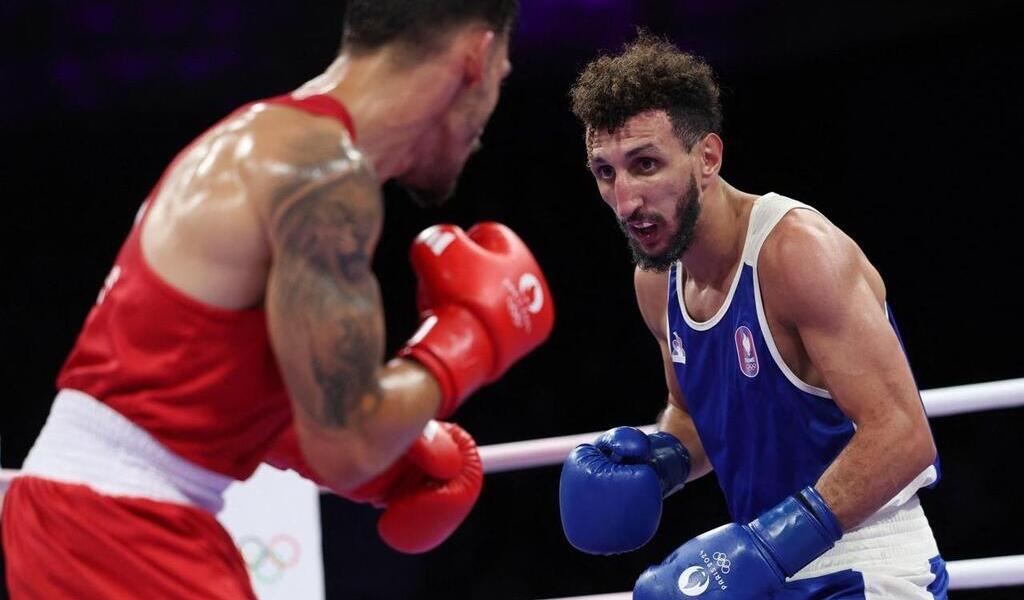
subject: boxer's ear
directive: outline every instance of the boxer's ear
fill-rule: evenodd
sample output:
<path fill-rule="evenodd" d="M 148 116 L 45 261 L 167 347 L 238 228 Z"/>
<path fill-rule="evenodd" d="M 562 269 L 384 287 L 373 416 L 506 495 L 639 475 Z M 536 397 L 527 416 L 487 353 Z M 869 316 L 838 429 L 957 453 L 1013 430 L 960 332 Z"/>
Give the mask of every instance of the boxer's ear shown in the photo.
<path fill-rule="evenodd" d="M 722 165 L 724 150 L 722 139 L 716 133 L 709 133 L 696 143 L 694 150 L 698 155 L 699 165 L 700 184 L 702 189 L 706 187 L 715 176 L 717 176 Z"/>
<path fill-rule="evenodd" d="M 490 57 L 495 47 L 496 37 L 494 31 L 485 28 L 475 27 L 466 30 L 464 33 L 460 34 L 463 51 L 463 62 L 464 84 L 469 87 L 479 84 L 486 76 Z"/>

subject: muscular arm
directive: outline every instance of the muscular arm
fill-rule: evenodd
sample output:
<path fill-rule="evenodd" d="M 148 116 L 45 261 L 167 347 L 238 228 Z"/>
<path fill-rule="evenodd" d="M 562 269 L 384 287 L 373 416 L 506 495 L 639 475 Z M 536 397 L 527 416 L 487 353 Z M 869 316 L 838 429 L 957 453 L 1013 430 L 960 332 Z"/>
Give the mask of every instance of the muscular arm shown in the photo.
<path fill-rule="evenodd" d="M 903 351 L 884 309 L 884 288 L 880 278 L 854 242 L 819 215 L 806 211 L 794 211 L 785 217 L 764 245 L 759 265 L 760 283 L 766 306 L 772 306 L 783 326 L 796 333 L 815 369 L 819 372 L 838 407 L 856 424 L 856 432 L 848 444 L 821 477 L 815 486 L 845 529 L 854 527 L 885 504 L 933 461 L 936 451 L 913 377 Z"/>
<path fill-rule="evenodd" d="M 672 366 L 671 357 L 666 336 L 667 294 L 667 273 L 646 272 L 636 268 L 634 282 L 639 308 L 648 328 L 657 341 L 661 352 L 668 393 L 667 405 L 657 419 L 658 429 L 672 434 L 680 440 L 690 453 L 691 467 L 688 480 L 699 478 L 712 470 L 692 419 L 688 412 Z"/>
<path fill-rule="evenodd" d="M 327 485 L 337 490 L 349 490 L 382 471 L 406 450 L 437 410 L 441 395 L 435 381 L 424 369 L 411 361 L 395 360 L 383 366 L 384 322 L 377 283 L 371 269 L 371 258 L 381 226 L 382 205 L 377 182 L 358 154 L 346 153 L 334 142 L 335 150 L 320 163 L 296 170 L 290 191 L 274 202 L 266 214 L 273 252 L 266 297 L 268 326 L 277 359 L 291 399 L 296 430 L 305 459 Z"/>

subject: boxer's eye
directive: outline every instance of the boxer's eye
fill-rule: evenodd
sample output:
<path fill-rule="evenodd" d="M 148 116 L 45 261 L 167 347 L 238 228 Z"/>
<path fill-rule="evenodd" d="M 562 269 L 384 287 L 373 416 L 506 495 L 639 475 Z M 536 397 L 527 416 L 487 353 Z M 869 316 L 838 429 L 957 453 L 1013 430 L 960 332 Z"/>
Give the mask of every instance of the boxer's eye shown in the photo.
<path fill-rule="evenodd" d="M 657 161 L 651 158 L 642 157 L 644 158 L 639 158 L 636 162 L 637 168 L 640 173 L 650 173 L 656 170 L 657 166 Z"/>
<path fill-rule="evenodd" d="M 597 166 L 594 170 L 595 175 L 599 180 L 610 181 L 614 176 L 614 169 L 607 165 Z"/>

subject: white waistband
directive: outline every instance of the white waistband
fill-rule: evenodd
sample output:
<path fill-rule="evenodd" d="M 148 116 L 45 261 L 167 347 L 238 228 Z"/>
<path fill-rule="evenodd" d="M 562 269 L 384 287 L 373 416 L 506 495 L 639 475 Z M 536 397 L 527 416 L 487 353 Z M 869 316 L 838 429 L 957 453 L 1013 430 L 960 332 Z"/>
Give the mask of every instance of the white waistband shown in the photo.
<path fill-rule="evenodd" d="M 58 393 L 46 423 L 24 462 L 21 474 L 70 483 L 83 484 L 104 495 L 138 497 L 194 506 L 216 514 L 223 506 L 223 492 L 233 480 L 194 464 L 171 452 L 147 432 L 107 405 L 82 392 L 66 389 Z"/>
<path fill-rule="evenodd" d="M 930 526 L 918 499 L 915 494 L 899 506 L 887 506 L 876 513 L 859 526 L 846 532 L 834 547 L 794 575 L 791 580 L 804 579 L 848 569 L 864 572 L 890 573 L 898 576 L 923 567 L 927 570 L 928 561 L 939 554 Z"/>

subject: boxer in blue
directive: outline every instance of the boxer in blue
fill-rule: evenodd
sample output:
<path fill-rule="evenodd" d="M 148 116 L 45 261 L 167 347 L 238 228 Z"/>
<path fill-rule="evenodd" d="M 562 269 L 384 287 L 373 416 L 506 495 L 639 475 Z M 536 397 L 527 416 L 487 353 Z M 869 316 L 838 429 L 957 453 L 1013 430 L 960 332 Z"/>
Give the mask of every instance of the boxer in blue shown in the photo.
<path fill-rule="evenodd" d="M 663 498 L 714 469 L 734 521 L 691 539 L 641 575 L 634 589 L 634 599 L 937 599 L 946 599 L 947 573 L 916 491 L 939 480 L 936 448 L 880 276 L 856 243 L 814 208 L 775 193 L 755 195 L 738 190 L 722 179 L 723 147 L 718 87 L 709 66 L 665 41 L 643 34 L 619 55 L 602 57 L 587 65 L 572 90 L 573 110 L 586 127 L 587 160 L 600 192 L 624 230 L 636 261 L 635 286 L 640 311 L 661 348 L 669 396 L 654 435 L 621 426 L 574 450 L 564 463 L 560 485 L 561 519 L 568 540 L 581 551 L 606 555 L 632 550 L 647 542 L 659 524 Z"/>

